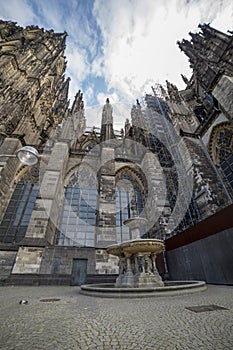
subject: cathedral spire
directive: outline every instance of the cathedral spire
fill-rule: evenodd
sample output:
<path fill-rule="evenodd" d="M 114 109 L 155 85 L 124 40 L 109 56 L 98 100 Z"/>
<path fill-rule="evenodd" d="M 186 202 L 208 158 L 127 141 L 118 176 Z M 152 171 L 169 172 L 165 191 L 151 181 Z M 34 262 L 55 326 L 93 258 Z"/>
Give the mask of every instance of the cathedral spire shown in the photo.
<path fill-rule="evenodd" d="M 208 24 L 200 24 L 199 27 L 201 31 L 197 33 L 188 33 L 191 37 L 190 41 L 184 39 L 178 43 L 179 48 L 189 57 L 190 66 L 193 70 L 196 77 L 204 90 L 211 91 L 215 83 L 219 79 L 222 74 L 231 75 L 233 70 L 228 58 L 231 51 L 232 37 L 213 28 Z"/>
<path fill-rule="evenodd" d="M 83 95 L 81 92 L 81 90 L 79 90 L 75 97 L 75 99 L 72 106 L 71 113 L 73 118 L 73 122 L 74 130 L 78 132 L 78 135 L 80 135 L 85 132 L 86 122 L 84 114 L 84 106 Z"/>
<path fill-rule="evenodd" d="M 189 58 L 191 63 L 193 63 L 197 60 L 198 56 L 196 52 L 192 43 L 185 39 L 184 39 L 180 42 L 179 40 L 177 43 L 181 51 L 183 51 Z"/>
<path fill-rule="evenodd" d="M 84 103 L 82 97 L 83 99 L 83 93 L 82 95 L 81 90 L 79 90 L 75 96 L 75 98 L 71 109 L 71 113 L 74 114 L 78 112 L 76 111 L 83 110 L 84 107 Z"/>
<path fill-rule="evenodd" d="M 203 23 L 204 24 L 199 24 L 198 26 L 202 31 L 202 35 L 207 39 L 214 39 L 219 38 L 221 40 L 227 40 L 231 37 L 230 36 L 220 31 L 215 28 L 211 27 L 209 24 Z"/>
<path fill-rule="evenodd" d="M 132 125 L 139 128 L 144 129 L 144 120 L 142 115 L 141 106 L 138 99 L 136 101 L 136 105 L 133 105 L 132 110 L 131 108 L 131 113 Z"/>
<path fill-rule="evenodd" d="M 101 141 L 106 141 L 115 138 L 114 132 L 113 129 L 113 114 L 112 116 L 113 111 L 112 107 L 110 103 L 109 98 L 107 98 L 106 101 L 105 105 L 104 105 L 102 113 L 101 130 Z"/>
<path fill-rule="evenodd" d="M 189 80 L 188 79 L 185 75 L 181 74 L 182 79 L 187 86 L 189 84 Z"/>
<path fill-rule="evenodd" d="M 181 100 L 177 86 L 171 83 L 167 80 L 166 81 L 168 94 L 170 99 L 175 102 L 178 102 L 178 104 Z"/>

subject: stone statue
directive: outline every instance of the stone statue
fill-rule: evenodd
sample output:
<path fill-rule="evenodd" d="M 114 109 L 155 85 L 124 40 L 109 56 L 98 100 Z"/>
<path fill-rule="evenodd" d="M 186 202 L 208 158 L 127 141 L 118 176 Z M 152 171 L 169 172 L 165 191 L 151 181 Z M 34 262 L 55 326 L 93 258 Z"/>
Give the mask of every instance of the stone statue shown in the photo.
<path fill-rule="evenodd" d="M 131 204 L 131 208 L 133 216 L 134 217 L 138 216 L 137 215 L 137 203 L 135 193 L 132 197 Z"/>
<path fill-rule="evenodd" d="M 119 275 L 124 275 L 126 271 L 126 262 L 125 258 L 121 257 L 119 260 Z"/>
<path fill-rule="evenodd" d="M 109 100 L 107 97 L 106 103 L 103 108 L 102 117 L 102 125 L 107 124 L 113 124 L 112 107 L 110 103 L 109 104 Z"/>

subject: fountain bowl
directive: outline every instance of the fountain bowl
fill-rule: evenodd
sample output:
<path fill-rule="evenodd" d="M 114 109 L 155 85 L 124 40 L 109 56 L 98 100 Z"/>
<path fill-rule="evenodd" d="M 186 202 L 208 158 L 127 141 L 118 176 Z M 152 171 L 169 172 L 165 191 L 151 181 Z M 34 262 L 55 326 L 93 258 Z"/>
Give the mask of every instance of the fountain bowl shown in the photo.
<path fill-rule="evenodd" d="M 124 241 L 123 243 L 119 244 L 115 244 L 107 247 L 107 253 L 113 255 L 120 257 L 122 253 L 127 254 L 149 253 L 155 254 L 157 255 L 161 253 L 165 250 L 163 241 L 158 239 L 138 239 L 140 238 L 128 241 Z"/>

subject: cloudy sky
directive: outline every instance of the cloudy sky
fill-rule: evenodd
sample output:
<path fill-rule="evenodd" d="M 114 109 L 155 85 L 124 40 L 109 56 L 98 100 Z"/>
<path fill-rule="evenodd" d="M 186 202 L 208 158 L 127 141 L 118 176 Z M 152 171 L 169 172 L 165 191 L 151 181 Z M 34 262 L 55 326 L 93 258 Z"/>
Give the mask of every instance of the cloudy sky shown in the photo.
<path fill-rule="evenodd" d="M 91 126 L 94 122 L 98 125 L 100 121 L 102 106 L 108 96 L 113 105 L 115 116 L 115 125 L 120 127 L 121 121 L 119 115 L 127 114 L 129 109 L 136 98 L 140 98 L 147 92 L 151 92 L 151 85 L 158 83 L 164 85 L 166 79 L 177 85 L 181 89 L 185 87 L 179 74 L 191 75 L 187 58 L 180 51 L 176 42 L 184 38 L 189 38 L 188 32 L 198 32 L 198 24 L 205 22 L 225 32 L 233 28 L 233 2 L 229 0 L 0 0 L 0 19 L 17 21 L 19 25 L 24 26 L 31 24 L 37 25 L 46 29 L 53 29 L 57 32 L 68 31 L 66 55 L 68 62 L 67 76 L 71 76 L 70 91 L 71 102 L 78 88 L 83 90 L 87 120 Z M 130 116 L 124 115 L 123 119 Z"/>

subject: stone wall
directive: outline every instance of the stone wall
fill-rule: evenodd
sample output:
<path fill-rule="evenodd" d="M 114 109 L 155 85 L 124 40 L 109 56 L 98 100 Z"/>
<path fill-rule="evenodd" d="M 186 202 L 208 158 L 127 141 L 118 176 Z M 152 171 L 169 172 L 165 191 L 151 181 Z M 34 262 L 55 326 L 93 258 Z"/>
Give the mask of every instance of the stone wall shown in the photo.
<path fill-rule="evenodd" d="M 23 241 L 23 245 L 31 246 L 45 246 L 49 244 L 53 244 L 55 239 L 56 228 L 60 219 L 61 199 L 61 193 L 63 190 L 63 177 L 68 155 L 68 147 L 66 143 L 56 143 L 52 152 L 43 178 L 41 182 L 40 191 L 35 203 L 25 237 Z"/>
<path fill-rule="evenodd" d="M 41 264 L 40 270 L 40 274 L 65 274 L 70 275 L 72 271 L 73 259 L 88 259 L 87 268 L 87 274 L 95 274 L 95 248 L 86 248 L 68 247 L 64 247 L 56 246 L 54 247 L 48 247 L 44 248 Z"/>
<path fill-rule="evenodd" d="M 103 249 L 97 249 L 96 252 L 96 273 L 99 274 L 118 274 L 119 270 L 118 261 L 119 261 L 118 257 L 111 255 L 110 255 Z"/>
<path fill-rule="evenodd" d="M 0 251 L 0 281 L 3 280 L 4 280 L 10 275 L 15 259 L 17 252 L 13 251 Z"/>
<path fill-rule="evenodd" d="M 29 274 L 38 273 L 40 269 L 40 266 L 42 258 L 43 248 L 33 247 L 20 247 L 16 258 L 16 262 L 13 269 L 12 274 L 17 274 L 21 273 L 23 274 L 27 273 Z"/>
<path fill-rule="evenodd" d="M 230 121 L 233 121 L 233 77 L 227 76 L 223 75 L 220 80 L 215 87 L 213 91 L 213 95 L 218 101 L 224 113 L 228 117 Z"/>

